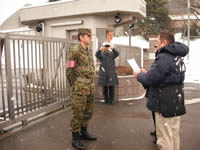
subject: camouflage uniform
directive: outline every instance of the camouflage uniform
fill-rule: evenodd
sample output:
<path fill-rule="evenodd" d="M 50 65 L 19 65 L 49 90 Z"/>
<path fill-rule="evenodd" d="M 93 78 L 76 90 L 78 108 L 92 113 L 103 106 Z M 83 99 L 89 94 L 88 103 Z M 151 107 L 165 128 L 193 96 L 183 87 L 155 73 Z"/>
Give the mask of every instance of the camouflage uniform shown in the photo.
<path fill-rule="evenodd" d="M 70 130 L 73 132 L 79 132 L 81 127 L 87 127 L 88 123 L 91 118 L 93 114 L 94 106 L 94 94 L 95 90 L 94 73 L 95 69 L 92 55 L 92 51 L 88 48 L 84 49 L 80 44 L 69 50 L 67 58 L 67 60 L 71 60 L 75 62 L 75 67 L 66 69 L 66 75 L 69 83 L 72 87 L 72 107 L 73 113 L 71 122 L 70 126 L 71 126 Z"/>

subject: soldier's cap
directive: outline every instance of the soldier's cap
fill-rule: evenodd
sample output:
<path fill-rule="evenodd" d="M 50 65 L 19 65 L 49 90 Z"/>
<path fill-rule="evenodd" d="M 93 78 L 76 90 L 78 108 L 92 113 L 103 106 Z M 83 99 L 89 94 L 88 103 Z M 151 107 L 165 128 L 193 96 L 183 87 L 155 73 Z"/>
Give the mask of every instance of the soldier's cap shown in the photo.
<path fill-rule="evenodd" d="M 88 35 L 92 35 L 91 29 L 87 28 L 79 28 L 78 30 L 78 34 L 81 35 L 83 35 L 87 34 Z"/>

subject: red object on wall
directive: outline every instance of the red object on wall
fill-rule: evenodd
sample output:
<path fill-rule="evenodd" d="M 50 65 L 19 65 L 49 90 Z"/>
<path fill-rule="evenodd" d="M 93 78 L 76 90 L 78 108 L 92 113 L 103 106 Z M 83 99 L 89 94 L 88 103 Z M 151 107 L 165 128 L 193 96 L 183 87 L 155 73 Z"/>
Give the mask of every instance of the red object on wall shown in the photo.
<path fill-rule="evenodd" d="M 113 38 L 113 32 L 108 32 L 108 42 L 111 42 Z"/>

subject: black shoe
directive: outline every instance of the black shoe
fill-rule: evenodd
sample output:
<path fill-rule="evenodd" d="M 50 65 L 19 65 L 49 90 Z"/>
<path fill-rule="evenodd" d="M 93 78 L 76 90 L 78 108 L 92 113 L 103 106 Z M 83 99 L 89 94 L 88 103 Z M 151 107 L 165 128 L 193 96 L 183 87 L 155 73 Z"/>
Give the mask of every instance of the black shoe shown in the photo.
<path fill-rule="evenodd" d="M 108 104 L 108 99 L 104 99 L 104 103 L 107 104 Z"/>
<path fill-rule="evenodd" d="M 155 144 L 157 144 L 157 138 L 156 136 L 153 142 Z"/>
<path fill-rule="evenodd" d="M 115 104 L 114 103 L 114 102 L 113 98 L 110 98 L 108 103 L 111 105 Z"/>
<path fill-rule="evenodd" d="M 153 131 L 151 132 L 150 133 L 151 136 L 156 136 L 156 131 Z"/>
<path fill-rule="evenodd" d="M 82 127 L 81 130 L 80 135 L 80 139 L 84 140 L 88 140 L 95 141 L 97 139 L 96 136 L 92 135 L 87 132 L 87 128 L 86 127 Z"/>
<path fill-rule="evenodd" d="M 79 150 L 85 150 L 85 148 L 84 144 L 82 144 L 79 138 L 79 132 L 72 132 L 72 146 L 78 149 Z"/>
<path fill-rule="evenodd" d="M 114 104 L 114 101 L 110 101 L 109 104 L 112 105 Z"/>

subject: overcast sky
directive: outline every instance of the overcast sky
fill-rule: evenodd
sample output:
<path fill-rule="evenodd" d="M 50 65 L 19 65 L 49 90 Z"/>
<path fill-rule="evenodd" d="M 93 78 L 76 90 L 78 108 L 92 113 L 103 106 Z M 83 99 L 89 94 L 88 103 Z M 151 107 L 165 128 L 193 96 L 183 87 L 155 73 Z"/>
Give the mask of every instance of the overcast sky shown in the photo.
<path fill-rule="evenodd" d="M 30 4 L 37 5 L 42 4 L 48 1 L 46 0 L 0 0 L 0 25 L 11 15 L 15 13 L 18 9 L 22 8 L 25 4 Z"/>

